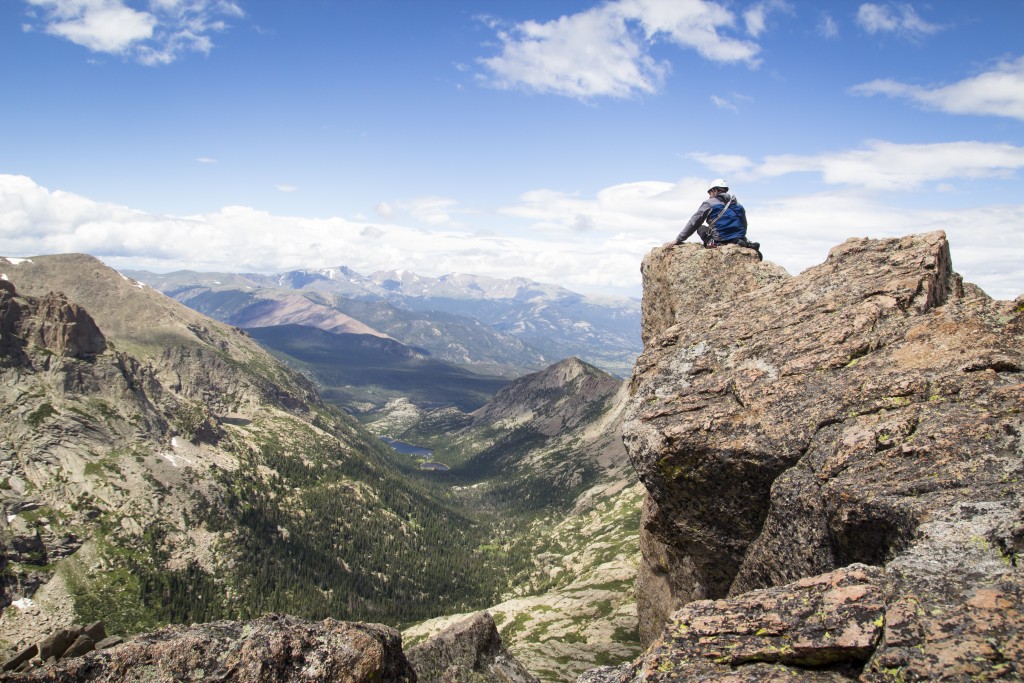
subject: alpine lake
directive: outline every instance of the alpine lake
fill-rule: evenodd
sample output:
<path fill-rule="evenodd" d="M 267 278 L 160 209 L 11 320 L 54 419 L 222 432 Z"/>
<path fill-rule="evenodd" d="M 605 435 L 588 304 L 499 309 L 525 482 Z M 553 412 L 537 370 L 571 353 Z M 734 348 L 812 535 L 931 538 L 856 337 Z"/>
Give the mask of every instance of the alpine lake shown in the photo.
<path fill-rule="evenodd" d="M 408 455 L 415 459 L 420 460 L 419 468 L 423 470 L 444 471 L 448 471 L 449 467 L 445 464 L 432 461 L 431 459 L 433 451 L 428 448 L 404 442 L 386 437 L 380 437 L 382 440 L 396 451 L 402 454 Z"/>

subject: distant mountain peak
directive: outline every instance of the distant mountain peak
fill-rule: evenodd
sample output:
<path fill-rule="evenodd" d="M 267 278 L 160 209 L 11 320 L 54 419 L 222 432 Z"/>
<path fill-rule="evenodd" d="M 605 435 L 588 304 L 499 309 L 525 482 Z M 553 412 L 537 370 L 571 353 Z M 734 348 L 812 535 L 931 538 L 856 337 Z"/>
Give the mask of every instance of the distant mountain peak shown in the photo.
<path fill-rule="evenodd" d="M 477 422 L 492 422 L 505 421 L 517 424 L 533 422 L 540 433 L 551 435 L 576 426 L 583 421 L 593 405 L 605 403 L 612 400 L 622 385 L 623 381 L 575 357 L 569 357 L 543 370 L 520 377 L 499 391 L 493 401 L 473 414 Z"/>

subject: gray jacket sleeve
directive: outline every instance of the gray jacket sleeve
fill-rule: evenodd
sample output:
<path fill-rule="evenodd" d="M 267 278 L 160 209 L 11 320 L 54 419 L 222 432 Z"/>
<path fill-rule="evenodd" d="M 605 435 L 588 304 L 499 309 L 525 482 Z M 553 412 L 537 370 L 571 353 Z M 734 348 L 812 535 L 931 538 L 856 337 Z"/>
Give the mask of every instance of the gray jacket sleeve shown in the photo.
<path fill-rule="evenodd" d="M 677 237 L 675 241 L 676 244 L 681 244 L 693 234 L 704 223 L 708 216 L 712 206 L 709 201 L 705 201 L 700 206 L 687 223 Z"/>

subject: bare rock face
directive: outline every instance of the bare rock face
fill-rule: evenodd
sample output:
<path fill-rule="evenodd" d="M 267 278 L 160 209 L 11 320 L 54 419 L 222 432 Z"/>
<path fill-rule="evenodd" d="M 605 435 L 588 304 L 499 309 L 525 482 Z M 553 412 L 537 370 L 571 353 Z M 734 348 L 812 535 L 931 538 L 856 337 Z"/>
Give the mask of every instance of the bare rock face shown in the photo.
<path fill-rule="evenodd" d="M 881 570 L 861 565 L 853 565 L 846 569 L 806 579 L 786 588 L 754 591 L 732 600 L 696 601 L 675 613 L 666 628 L 664 636 L 634 667 L 624 667 L 625 680 L 644 675 L 645 680 L 728 680 L 736 667 L 742 667 L 739 680 L 752 681 L 793 680 L 847 681 L 860 670 L 878 645 L 884 622 L 884 601 L 878 581 Z"/>
<path fill-rule="evenodd" d="M 700 661 L 709 680 L 741 666 L 752 680 L 770 680 L 778 668 L 794 669 L 808 680 L 838 675 L 875 680 L 1020 676 L 1024 616 L 1020 611 L 1024 574 L 1018 558 L 1024 543 L 1024 416 L 1024 296 L 1015 302 L 996 302 L 954 273 L 945 234 L 939 232 L 887 240 L 852 239 L 833 249 L 825 263 L 788 279 L 726 250 L 659 248 L 645 259 L 644 329 L 646 348 L 634 371 L 623 439 L 648 495 L 641 533 L 643 560 L 637 589 L 642 639 L 677 653 L 685 646 L 687 661 Z M 744 610 L 751 600 L 803 601 L 806 581 L 834 583 L 837 570 L 864 588 L 857 601 L 880 625 L 866 632 L 863 618 L 816 612 L 791 622 L 789 607 L 751 609 L 754 620 L 722 617 L 680 630 L 680 607 L 694 619 L 711 605 L 718 616 Z M 788 625 L 772 647 L 816 650 L 810 657 L 774 655 L 757 643 L 782 626 L 767 616 L 778 613 Z M 870 633 L 853 639 L 843 659 L 819 650 L 831 637 Z M 726 632 L 742 634 L 727 653 L 719 647 Z"/>
<path fill-rule="evenodd" d="M 286 616 L 270 615 L 248 623 L 223 621 L 191 626 L 173 626 L 137 637 L 119 646 L 60 661 L 50 666 L 19 674 L 0 674 L 0 680 L 19 681 L 59 681 L 79 683 L 102 681 L 109 683 L 136 681 L 164 682 L 210 680 L 252 683 L 301 682 L 378 683 L 411 683 L 417 680 L 401 649 L 401 638 L 397 631 L 383 625 L 334 621 L 310 622 Z"/>
<path fill-rule="evenodd" d="M 416 673 L 419 683 L 466 682 L 470 681 L 512 683 L 537 683 L 537 679 L 526 671 L 518 661 L 510 655 L 503 645 L 494 620 L 488 612 L 479 612 L 453 625 L 424 642 L 411 648 L 408 653 L 408 657 Z"/>
<path fill-rule="evenodd" d="M 64 294 L 52 292 L 38 299 L 19 297 L 14 285 L 6 281 L 0 281 L 0 308 L 4 314 L 0 326 L 0 348 L 12 351 L 19 346 L 30 345 L 38 347 L 56 355 L 74 358 L 91 358 L 106 351 L 106 339 L 92 318 L 84 309 L 68 301 Z"/>
<path fill-rule="evenodd" d="M 753 250 L 730 245 L 722 248 L 710 250 L 696 244 L 685 243 L 681 245 L 672 244 L 651 251 L 640 265 L 644 283 L 642 305 L 642 337 L 645 346 L 653 336 L 687 317 L 707 304 L 736 298 L 768 284 L 786 279 L 790 276 L 783 268 L 770 262 L 759 262 Z"/>

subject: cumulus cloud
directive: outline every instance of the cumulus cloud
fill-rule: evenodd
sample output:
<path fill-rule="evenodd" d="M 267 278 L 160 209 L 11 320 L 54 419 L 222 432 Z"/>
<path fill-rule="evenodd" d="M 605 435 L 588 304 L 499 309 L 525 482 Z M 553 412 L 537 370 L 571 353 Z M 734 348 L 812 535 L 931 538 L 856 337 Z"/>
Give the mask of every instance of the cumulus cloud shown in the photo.
<path fill-rule="evenodd" d="M 576 14 L 563 16 L 548 22 L 527 21 L 497 32 L 503 48 L 500 55 L 479 60 L 490 73 L 483 77 L 484 83 L 500 88 L 522 87 L 529 90 L 583 99 L 606 96 L 620 98 L 655 92 L 660 88 L 670 69 L 668 62 L 654 60 L 649 51 L 655 41 L 665 41 L 693 50 L 711 61 L 757 65 L 760 47 L 755 43 L 726 36 L 722 33 L 736 24 L 735 16 L 721 6 L 705 0 L 615 0 Z M 785 5 L 775 0 L 761 4 L 762 12 L 747 20 L 748 26 L 759 26 L 769 8 Z M 492 26 L 496 24 L 492 16 L 485 19 Z"/>
<path fill-rule="evenodd" d="M 157 20 L 150 13 L 137 11 L 125 6 L 116 0 L 80 0 L 76 2 L 57 0 L 28 0 L 30 4 L 48 11 L 45 32 L 61 37 L 95 52 L 122 53 L 133 44 L 152 37 Z"/>
<path fill-rule="evenodd" d="M 600 190 L 593 198 L 550 190 L 537 190 L 521 194 L 518 203 L 498 209 L 501 215 L 513 217 L 526 221 L 531 230 L 547 234 L 564 234 L 585 229 L 607 233 L 628 233 L 636 235 L 667 235 L 683 213 L 692 213 L 691 203 L 703 181 L 688 179 L 677 183 L 646 181 L 621 184 Z"/>
<path fill-rule="evenodd" d="M 970 141 L 926 144 L 902 144 L 876 140 L 868 142 L 860 149 L 815 155 L 771 155 L 756 163 L 743 157 L 697 153 L 690 155 L 716 172 L 735 174 L 747 179 L 770 178 L 795 173 L 817 173 L 825 183 L 849 185 L 878 190 L 908 190 L 918 188 L 926 183 L 954 179 L 975 179 L 1008 177 L 1024 166 L 1024 148 L 1008 144 Z"/>
<path fill-rule="evenodd" d="M 211 34 L 226 30 L 227 25 L 223 17 L 240 17 L 245 15 L 236 3 L 225 0 L 153 0 L 147 4 L 148 10 L 132 8 L 125 0 L 24 0 L 32 7 L 39 10 L 41 16 L 32 16 L 34 23 L 26 24 L 26 30 L 37 30 L 66 39 L 93 52 L 128 56 L 145 65 L 169 64 L 187 52 L 209 53 L 213 46 Z"/>
<path fill-rule="evenodd" d="M 23 176 L 0 175 L 0 256 L 25 257 L 47 253 L 83 252 L 93 254 L 115 268 L 139 268 L 162 272 L 179 269 L 270 273 L 299 268 L 347 266 L 364 273 L 399 268 L 434 276 L 457 272 L 505 277 L 522 276 L 585 293 L 640 295 L 639 262 L 651 248 L 672 240 L 706 194 L 707 178 L 626 183 L 606 188 L 590 196 L 542 190 L 526 193 L 515 203 L 480 219 L 485 223 L 514 220 L 515 228 L 504 233 L 434 226 L 424 229 L 399 223 L 282 216 L 244 206 L 228 206 L 214 212 L 189 216 L 155 215 L 43 187 Z M 764 255 L 794 273 L 824 261 L 830 248 L 852 236 L 885 237 L 943 229 L 950 238 L 956 270 L 997 298 L 1010 299 L 1024 292 L 1024 246 L 1016 236 L 1024 219 L 1024 204 L 986 204 L 984 208 L 918 209 L 859 188 L 840 188 L 812 195 L 791 195 L 744 202 L 751 221 L 751 237 L 761 242 Z"/>
<path fill-rule="evenodd" d="M 856 19 L 859 26 L 869 33 L 893 33 L 913 38 L 935 33 L 941 30 L 941 26 L 925 21 L 917 12 L 912 5 L 903 3 L 884 5 L 865 3 L 859 7 Z"/>
<path fill-rule="evenodd" d="M 949 113 L 1002 116 L 1024 120 L 1024 56 L 1012 61 L 999 62 L 992 70 L 950 85 L 929 87 L 906 84 L 884 79 L 877 80 L 855 86 L 850 90 L 853 94 L 869 96 L 878 94 L 910 99 L 927 108 Z"/>
<path fill-rule="evenodd" d="M 454 272 L 478 273 L 500 277 L 523 276 L 585 292 L 639 295 L 638 263 L 649 248 L 675 235 L 678 213 L 693 195 L 692 187 L 668 183 L 635 183 L 605 189 L 589 200 L 542 192 L 523 199 L 522 205 L 480 219 L 481 227 L 518 217 L 518 228 L 503 233 L 447 224 L 424 227 L 396 222 L 281 216 L 243 206 L 228 206 L 214 212 L 188 216 L 155 215 L 41 186 L 25 176 L 0 175 L 0 256 L 29 256 L 46 253 L 80 252 L 93 254 L 116 268 L 141 268 L 162 272 L 174 270 L 273 272 L 296 268 L 346 265 L 364 274 L 398 267 L 433 276 Z M 424 222 L 458 208 L 452 199 L 437 198 L 402 203 L 398 213 Z M 580 228 L 589 230 L 583 239 Z M 535 223 L 549 226 L 537 230 Z"/>

